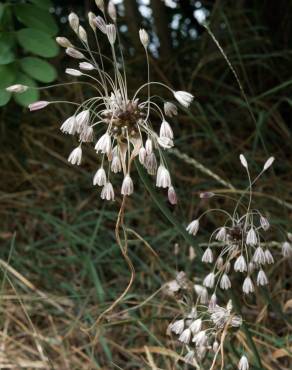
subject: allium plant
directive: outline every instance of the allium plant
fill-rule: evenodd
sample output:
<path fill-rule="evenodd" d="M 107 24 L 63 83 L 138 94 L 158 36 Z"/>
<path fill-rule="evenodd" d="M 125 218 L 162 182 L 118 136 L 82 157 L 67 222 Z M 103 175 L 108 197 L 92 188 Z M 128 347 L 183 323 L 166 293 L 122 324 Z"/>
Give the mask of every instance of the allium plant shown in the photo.
<path fill-rule="evenodd" d="M 217 304 L 216 296 L 213 294 L 209 300 L 207 289 L 203 286 L 198 284 L 194 284 L 189 280 L 184 272 L 179 272 L 174 280 L 167 283 L 164 288 L 165 293 L 176 298 L 184 312 L 182 316 L 178 316 L 168 325 L 167 332 L 168 335 L 176 335 L 178 340 L 183 346 L 185 355 L 184 361 L 198 368 L 205 363 L 206 358 L 211 359 L 212 364 L 211 369 L 215 366 L 216 359 L 223 345 L 228 330 L 234 328 L 239 328 L 242 323 L 242 317 L 233 313 L 231 300 L 227 303 L 226 307 L 222 307 Z"/>
<path fill-rule="evenodd" d="M 261 172 L 252 180 L 247 161 L 245 157 L 241 154 L 240 161 L 247 173 L 249 183 L 248 187 L 244 190 L 236 203 L 232 214 L 222 209 L 212 209 L 205 212 L 197 219 L 191 222 L 187 227 L 187 231 L 192 235 L 196 235 L 198 231 L 201 218 L 205 215 L 211 212 L 218 212 L 226 216 L 225 221 L 211 233 L 207 246 L 202 257 L 202 261 L 212 267 L 210 273 L 204 278 L 203 285 L 207 288 L 214 289 L 215 294 L 218 287 L 226 291 L 232 287 L 232 282 L 231 275 L 233 270 L 243 275 L 242 291 L 246 294 L 253 293 L 255 289 L 255 285 L 260 286 L 268 285 L 268 278 L 264 269 L 268 265 L 274 263 L 274 259 L 269 247 L 265 233 L 270 229 L 270 221 L 263 215 L 261 211 L 252 207 L 253 186 L 260 177 L 274 163 L 274 158 L 270 157 L 265 163 Z M 207 193 L 201 197 L 211 197 L 216 194 L 211 193 Z M 247 202 L 243 201 L 247 198 Z"/>
<path fill-rule="evenodd" d="M 77 106 L 74 114 L 65 120 L 60 129 L 63 133 L 78 137 L 79 144 L 68 157 L 68 161 L 74 165 L 80 165 L 82 161 L 82 148 L 84 144 L 95 141 L 95 151 L 101 157 L 100 164 L 93 179 L 93 184 L 102 187 L 101 199 L 112 200 L 116 197 L 111 180 L 112 175 L 122 171 L 124 177 L 120 189 L 121 195 L 131 195 L 135 189 L 131 175 L 131 165 L 134 158 L 138 157 L 140 162 L 147 170 L 150 175 L 156 175 L 156 187 L 168 188 L 168 196 L 170 203 L 176 204 L 176 196 L 164 156 L 163 151 L 173 147 L 174 133 L 167 119 L 177 114 L 177 107 L 173 102 L 167 101 L 163 97 L 152 94 L 151 87 L 157 85 L 167 90 L 179 104 L 187 108 L 193 100 L 193 95 L 184 91 L 175 91 L 163 83 L 155 81 L 150 81 L 148 52 L 149 36 L 143 28 L 139 32 L 140 40 L 146 55 L 145 61 L 148 73 L 148 80 L 136 89 L 134 93 L 130 95 L 132 89 L 128 84 L 123 54 L 116 20 L 117 16 L 114 4 L 110 1 L 106 15 L 103 1 L 95 2 L 104 15 L 96 17 L 91 11 L 88 15 L 89 26 L 92 30 L 96 44 L 96 51 L 90 47 L 87 32 L 80 24 L 78 16 L 74 13 L 69 14 L 69 23 L 77 38 L 80 43 L 80 48 L 64 37 L 57 37 L 57 42 L 64 48 L 67 55 L 79 62 L 77 69 L 69 68 L 65 69 L 67 74 L 76 78 L 85 77 L 90 80 L 89 84 L 94 89 L 95 94 L 79 104 L 71 102 L 67 102 Z M 31 111 L 40 110 L 49 104 L 61 102 L 38 101 L 29 106 Z M 109 54 L 105 56 L 101 52 L 99 41 L 103 36 L 108 41 Z M 27 90 L 28 86 L 14 85 L 7 88 L 10 92 L 19 93 Z M 155 129 L 158 120 L 161 127 Z M 107 19 L 111 20 L 110 24 Z"/>
<path fill-rule="evenodd" d="M 134 184 L 131 174 L 131 166 L 135 157 L 145 167 L 149 175 L 156 176 L 156 186 L 168 190 L 167 196 L 170 204 L 177 204 L 176 194 L 164 156 L 164 151 L 172 147 L 174 136 L 172 128 L 167 119 L 177 115 L 178 109 L 175 101 L 184 108 L 188 108 L 193 99 L 193 95 L 184 91 L 175 91 L 163 83 L 150 80 L 149 57 L 148 53 L 149 37 L 144 29 L 139 30 L 139 37 L 145 52 L 145 64 L 147 72 L 147 81 L 136 89 L 128 86 L 128 82 L 125 63 L 117 23 L 117 12 L 114 4 L 110 1 L 106 13 L 103 0 L 95 0 L 96 4 L 103 16 L 97 16 L 91 11 L 88 15 L 88 22 L 93 34 L 90 38 L 85 29 L 80 23 L 78 16 L 74 13 L 69 14 L 69 24 L 79 42 L 79 47 L 64 37 L 57 37 L 56 41 L 60 46 L 65 48 L 65 53 L 79 63 L 77 68 L 67 68 L 65 72 L 75 79 L 67 85 L 78 83 L 91 88 L 86 95 L 91 91 L 95 93 L 81 103 L 65 101 L 37 101 L 29 106 L 31 111 L 42 109 L 52 104 L 70 104 L 76 107 L 75 112 L 63 122 L 60 128 L 63 133 L 77 137 L 79 143 L 69 155 L 68 160 L 73 166 L 82 164 L 83 145 L 94 142 L 94 148 L 100 159 L 100 164 L 93 178 L 93 184 L 102 187 L 100 196 L 104 200 L 115 200 L 115 192 L 112 182 L 112 175 L 122 172 L 123 178 L 120 189 L 122 197 L 115 228 L 115 235 L 122 254 L 129 268 L 131 275 L 128 285 L 114 303 L 101 314 L 97 320 L 96 324 L 122 300 L 129 290 L 134 280 L 135 272 L 133 264 L 128 255 L 127 236 L 124 228 L 120 236 L 120 229 L 124 222 L 126 198 L 134 192 Z M 151 91 L 154 85 L 164 89 L 173 101 L 169 101 Z M 20 93 L 25 91 L 30 87 L 18 84 L 7 88 L 9 92 Z M 104 55 L 101 51 L 100 42 L 103 37 L 108 46 L 108 54 Z M 90 46 L 91 37 L 95 42 L 95 47 Z M 158 129 L 153 128 L 159 123 Z M 75 80 L 82 77 L 82 81 Z"/>

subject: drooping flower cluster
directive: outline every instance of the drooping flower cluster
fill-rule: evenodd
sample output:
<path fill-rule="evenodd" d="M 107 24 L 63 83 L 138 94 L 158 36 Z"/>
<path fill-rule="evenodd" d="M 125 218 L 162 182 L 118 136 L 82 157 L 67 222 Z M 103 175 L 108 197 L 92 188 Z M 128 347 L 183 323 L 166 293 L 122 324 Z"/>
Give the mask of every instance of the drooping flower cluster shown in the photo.
<path fill-rule="evenodd" d="M 134 187 L 130 172 L 133 159 L 138 156 L 140 162 L 147 170 L 150 175 L 156 175 L 156 186 L 168 189 L 168 198 L 171 204 L 176 204 L 176 195 L 164 157 L 163 151 L 173 146 L 173 131 L 166 118 L 177 114 L 177 108 L 175 104 L 151 93 L 151 86 L 157 85 L 169 91 L 174 99 L 187 108 L 193 100 L 192 94 L 184 91 L 175 91 L 162 83 L 150 80 L 149 71 L 148 51 L 149 37 L 144 29 L 140 30 L 139 35 L 141 43 L 145 50 L 148 75 L 148 81 L 137 89 L 135 93 L 130 96 L 122 50 L 116 21 L 117 17 L 115 6 L 110 0 L 106 15 L 103 1 L 95 1 L 104 17 L 97 16 L 91 12 L 87 15 L 96 43 L 96 52 L 90 49 L 87 32 L 80 24 L 78 16 L 74 13 L 69 14 L 69 22 L 72 29 L 81 43 L 81 47 L 77 47 L 64 37 L 57 37 L 58 44 L 65 48 L 66 54 L 79 62 L 79 69 L 67 68 L 66 73 L 74 77 L 87 77 L 91 82 L 79 82 L 90 86 L 95 90 L 96 94 L 79 104 L 74 103 L 77 107 L 73 115 L 66 119 L 61 126 L 61 132 L 78 137 L 79 144 L 68 157 L 68 161 L 74 165 L 80 165 L 82 161 L 82 147 L 84 143 L 96 141 L 94 147 L 97 154 L 101 156 L 101 164 L 93 179 L 93 184 L 102 187 L 101 198 L 108 200 L 113 200 L 115 195 L 111 180 L 111 173 L 122 172 L 124 177 L 121 187 L 121 194 L 128 195 L 134 192 Z M 106 37 L 110 52 L 108 56 L 101 54 L 99 42 L 100 37 Z M 29 105 L 31 111 L 41 109 L 53 102 L 41 101 Z M 28 86 L 14 85 L 7 88 L 11 92 L 20 93 L 27 90 Z M 160 120 L 160 127 L 158 131 L 152 128 Z M 112 73 L 108 73 L 105 66 L 110 66 Z M 144 89 L 146 98 L 141 95 Z M 108 23 L 106 19 L 110 19 L 112 23 Z"/>
<path fill-rule="evenodd" d="M 186 354 L 184 358 L 186 362 L 196 366 L 203 360 L 207 352 L 213 353 L 213 357 L 217 355 L 222 344 L 222 333 L 229 328 L 237 328 L 241 326 L 242 322 L 241 316 L 237 315 L 232 312 L 232 303 L 230 300 L 225 307 L 221 307 L 217 303 L 216 295 L 212 295 L 209 300 L 208 293 L 205 287 L 198 284 L 194 284 L 188 280 L 184 272 L 177 273 L 176 279 L 167 283 L 165 287 L 165 291 L 176 296 L 180 295 L 179 302 L 184 307 L 185 313 L 182 317 L 178 317 L 168 325 L 167 332 L 169 335 L 174 334 L 178 336 L 178 341 L 183 344 L 186 350 Z"/>
<path fill-rule="evenodd" d="M 252 186 L 263 173 L 272 165 L 274 158 L 270 157 L 265 163 L 261 172 L 251 181 L 247 160 L 241 153 L 240 158 L 241 163 L 248 173 L 249 184 L 247 188 L 242 194 L 236 204 L 232 214 L 220 209 L 216 209 L 205 212 L 197 219 L 191 222 L 187 227 L 187 231 L 191 234 L 196 235 L 199 228 L 200 218 L 205 214 L 213 211 L 220 212 L 226 215 L 226 220 L 220 227 L 213 231 L 209 239 L 208 245 L 202 256 L 202 262 L 212 265 L 212 270 L 204 279 L 203 284 L 205 287 L 216 290 L 218 286 L 224 290 L 231 288 L 232 284 L 230 277 L 231 269 L 244 275 L 242 290 L 246 295 L 255 291 L 255 282 L 257 286 L 263 286 L 269 283 L 264 267 L 275 262 L 272 254 L 266 241 L 265 233 L 269 230 L 270 224 L 267 218 L 257 209 L 252 209 Z M 242 201 L 247 194 L 248 202 L 246 204 Z M 212 197 L 216 194 L 207 193 Z M 288 249 L 288 247 L 283 245 L 283 249 Z"/>

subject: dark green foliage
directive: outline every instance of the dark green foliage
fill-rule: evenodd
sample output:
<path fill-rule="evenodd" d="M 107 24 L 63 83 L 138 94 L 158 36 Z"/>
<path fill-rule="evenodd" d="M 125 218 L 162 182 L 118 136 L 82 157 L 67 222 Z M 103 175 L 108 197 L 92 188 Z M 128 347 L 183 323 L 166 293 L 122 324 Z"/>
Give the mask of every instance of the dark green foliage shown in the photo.
<path fill-rule="evenodd" d="M 25 83 L 29 86 L 37 86 L 36 81 L 48 83 L 56 79 L 56 69 L 44 59 L 38 57 L 51 58 L 57 55 L 59 49 L 54 39 L 58 31 L 58 27 L 54 18 L 48 11 L 53 2 L 40 0 L 41 1 L 27 1 L 20 3 L 9 1 L 4 3 L 0 3 L 0 77 L 1 81 L 0 86 L 0 106 L 6 105 L 11 98 L 12 94 L 5 91 L 5 87 L 15 83 Z M 16 102 L 21 105 L 26 106 L 39 98 L 39 92 L 36 90 L 30 90 L 20 95 L 14 96 Z"/>

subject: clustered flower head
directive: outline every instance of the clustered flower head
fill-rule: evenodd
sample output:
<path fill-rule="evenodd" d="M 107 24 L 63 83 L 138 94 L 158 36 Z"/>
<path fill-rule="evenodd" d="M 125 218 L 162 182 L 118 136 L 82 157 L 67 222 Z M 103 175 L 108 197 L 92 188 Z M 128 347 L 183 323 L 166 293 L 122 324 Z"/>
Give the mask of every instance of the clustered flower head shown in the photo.
<path fill-rule="evenodd" d="M 167 283 L 165 287 L 166 292 L 173 293 L 178 297 L 180 293 L 179 303 L 184 307 L 185 313 L 182 317 L 178 317 L 168 325 L 167 332 L 169 335 L 174 334 L 178 336 L 178 341 L 183 344 L 186 350 L 186 354 L 184 358 L 186 362 L 194 365 L 202 361 L 208 351 L 215 356 L 219 348 L 223 331 L 229 328 L 237 328 L 241 326 L 242 322 L 242 316 L 232 313 L 232 303 L 230 300 L 224 308 L 217 304 L 217 297 L 213 294 L 209 299 L 207 290 L 203 285 L 195 284 L 188 280 L 184 272 L 179 272 L 175 279 Z"/>
<path fill-rule="evenodd" d="M 66 54 L 78 62 L 77 68 L 67 68 L 66 73 L 74 78 L 85 77 L 89 79 L 90 83 L 96 94 L 79 104 L 73 103 L 77 108 L 71 117 L 66 119 L 60 128 L 63 133 L 78 137 L 79 144 L 68 157 L 70 164 L 80 165 L 82 161 L 82 148 L 84 144 L 94 142 L 95 151 L 101 157 L 100 165 L 93 179 L 93 184 L 102 187 L 101 198 L 113 201 L 115 195 L 111 180 L 112 173 L 122 172 L 124 178 L 121 185 L 121 194 L 126 195 L 133 194 L 134 186 L 131 176 L 131 163 L 136 156 L 151 176 L 156 176 L 156 186 L 168 189 L 168 198 L 171 204 L 176 204 L 176 195 L 164 157 L 164 151 L 172 147 L 174 135 L 168 118 L 177 115 L 177 107 L 173 102 L 167 101 L 162 97 L 151 94 L 151 86 L 157 85 L 167 90 L 175 100 L 185 108 L 189 107 L 193 99 L 193 95 L 184 91 L 175 91 L 163 83 L 150 80 L 149 74 L 148 51 L 149 37 L 147 32 L 142 28 L 139 32 L 140 41 L 145 50 L 148 73 L 148 81 L 140 87 L 131 95 L 127 83 L 126 70 L 118 33 L 116 8 L 111 0 L 108 5 L 107 16 L 103 0 L 95 2 L 104 17 L 98 16 L 91 12 L 88 15 L 89 25 L 93 32 L 96 43 L 95 52 L 90 48 L 87 33 L 75 13 L 71 13 L 68 18 L 70 25 L 81 45 L 77 47 L 65 37 L 57 37 L 58 44 L 65 48 Z M 106 38 L 109 48 L 109 54 L 105 57 L 100 51 L 99 41 L 102 38 Z M 52 102 L 40 101 L 29 105 L 31 111 L 42 109 Z M 20 84 L 7 87 L 8 91 L 19 93 L 26 91 L 28 87 Z M 158 120 L 160 124 L 159 129 L 154 129 Z M 111 74 L 105 69 L 110 66 Z"/>
<path fill-rule="evenodd" d="M 212 270 L 207 275 L 204 279 L 203 284 L 206 288 L 214 289 L 214 292 L 219 287 L 223 290 L 228 290 L 233 286 L 230 277 L 232 270 L 243 275 L 242 291 L 246 294 L 253 293 L 255 289 L 255 285 L 260 286 L 268 285 L 268 278 L 264 270 L 267 265 L 274 263 L 274 259 L 267 242 L 266 233 L 270 228 L 270 223 L 266 217 L 257 209 L 252 209 L 252 187 L 256 180 L 274 163 L 274 158 L 270 157 L 265 163 L 261 172 L 257 175 L 255 179 L 251 180 L 248 164 L 246 159 L 241 153 L 240 158 L 240 162 L 247 172 L 249 180 L 249 185 L 240 197 L 236 204 L 232 214 L 220 209 L 210 210 L 202 214 L 213 211 L 217 211 L 226 216 L 224 223 L 214 230 L 209 239 L 208 245 L 203 254 L 202 259 L 203 262 L 212 266 Z M 187 230 L 191 235 L 196 235 L 199 229 L 200 217 L 187 225 Z M 291 247 L 288 241 L 283 244 L 283 254 L 287 256 Z M 247 194 L 248 200 L 247 205 L 242 201 Z"/>

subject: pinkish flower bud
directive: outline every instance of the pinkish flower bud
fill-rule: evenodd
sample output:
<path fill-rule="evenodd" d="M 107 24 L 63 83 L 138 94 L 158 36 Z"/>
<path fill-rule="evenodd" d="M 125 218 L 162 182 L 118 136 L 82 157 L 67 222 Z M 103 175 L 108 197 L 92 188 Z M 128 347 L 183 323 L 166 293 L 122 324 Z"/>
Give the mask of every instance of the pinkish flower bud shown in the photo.
<path fill-rule="evenodd" d="M 106 24 L 103 18 L 99 16 L 97 16 L 94 20 L 95 25 L 97 26 L 102 33 L 106 34 L 107 32 L 106 28 Z"/>
<path fill-rule="evenodd" d="M 35 102 L 31 104 L 29 104 L 29 107 L 28 105 L 30 111 L 34 111 L 39 110 L 44 108 L 51 103 L 47 101 L 38 101 L 36 102 Z"/>
<path fill-rule="evenodd" d="M 177 196 L 175 190 L 173 186 L 170 186 L 168 189 L 168 199 L 170 203 L 170 204 L 175 205 L 177 204 Z"/>
<path fill-rule="evenodd" d="M 79 63 L 79 68 L 83 70 L 93 70 L 96 68 L 90 63 L 86 62 L 83 62 Z"/>
<path fill-rule="evenodd" d="M 108 24 L 110 25 L 106 25 L 106 31 L 108 38 L 109 41 L 111 45 L 114 45 L 116 38 L 116 28 L 114 24 Z"/>

